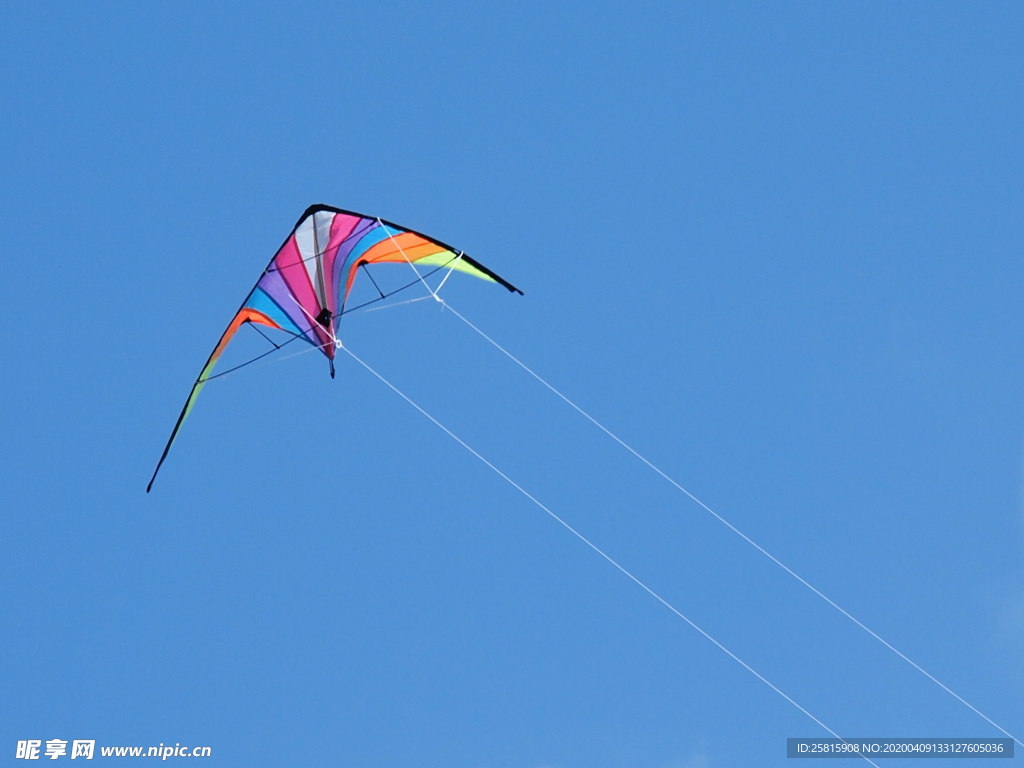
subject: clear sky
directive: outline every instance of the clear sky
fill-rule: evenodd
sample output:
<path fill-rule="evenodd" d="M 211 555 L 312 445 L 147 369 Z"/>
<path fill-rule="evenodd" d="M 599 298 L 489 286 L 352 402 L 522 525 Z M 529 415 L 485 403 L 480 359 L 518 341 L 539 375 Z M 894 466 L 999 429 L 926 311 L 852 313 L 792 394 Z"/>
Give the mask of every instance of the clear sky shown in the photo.
<path fill-rule="evenodd" d="M 1022 181 L 1024 7 L 1017 3 L 368 3 L 348 4 L 7 3 L 0 26 L 0 173 L 6 268 L 2 452 L 3 557 L 0 564 L 0 763 L 13 763 L 18 739 L 93 739 L 105 745 L 211 745 L 210 766 L 336 765 L 357 768 L 714 768 L 785 765 L 785 738 L 827 733 L 594 553 L 350 359 L 332 382 L 317 353 L 256 367 L 207 385 L 149 496 L 143 489 L 195 375 L 226 323 L 300 213 L 317 201 L 384 217 L 453 243 L 525 290 L 524 297 L 458 274 L 442 290 L 457 309 L 714 509 L 1010 732 L 1024 738 L 1024 495 Z M 1002 734 L 844 618 L 590 424 L 433 301 L 346 317 L 341 336 L 354 351 L 513 479 L 834 730 L 845 736 L 998 736 Z M 254 334 L 230 352 L 240 358 L 261 343 Z"/>

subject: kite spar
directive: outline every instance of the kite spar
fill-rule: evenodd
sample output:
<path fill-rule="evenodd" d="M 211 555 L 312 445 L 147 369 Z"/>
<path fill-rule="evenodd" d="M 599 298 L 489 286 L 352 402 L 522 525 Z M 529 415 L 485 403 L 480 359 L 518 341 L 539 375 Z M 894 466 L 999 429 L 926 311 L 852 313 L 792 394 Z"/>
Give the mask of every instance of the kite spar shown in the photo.
<path fill-rule="evenodd" d="M 303 213 L 239 308 L 214 348 L 195 381 L 147 486 L 148 493 L 181 427 L 203 387 L 213 376 L 213 369 L 234 335 L 244 325 L 264 326 L 290 334 L 287 343 L 300 339 L 321 350 L 328 360 L 330 373 L 333 379 L 338 325 L 359 269 L 369 264 L 408 262 L 416 271 L 416 265 L 455 270 L 501 285 L 512 292 L 522 294 L 519 289 L 464 253 L 438 240 L 379 218 L 319 204 L 311 206 Z M 417 269 L 417 279 L 411 285 L 423 280 Z M 380 300 L 392 295 L 381 292 Z"/>

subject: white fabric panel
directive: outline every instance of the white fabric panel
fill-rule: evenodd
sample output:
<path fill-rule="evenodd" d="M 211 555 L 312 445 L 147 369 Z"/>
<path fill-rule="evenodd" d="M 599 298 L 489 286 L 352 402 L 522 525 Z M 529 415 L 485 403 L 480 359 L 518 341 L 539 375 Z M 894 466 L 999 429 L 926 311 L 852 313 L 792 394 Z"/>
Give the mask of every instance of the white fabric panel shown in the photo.
<path fill-rule="evenodd" d="M 312 285 L 322 307 L 324 302 L 320 287 L 320 279 L 318 275 L 318 268 L 319 258 L 315 257 L 316 251 L 314 240 L 314 219 L 320 214 L 316 214 L 306 218 L 297 228 L 295 232 L 296 241 L 302 262 L 309 276 Z"/>

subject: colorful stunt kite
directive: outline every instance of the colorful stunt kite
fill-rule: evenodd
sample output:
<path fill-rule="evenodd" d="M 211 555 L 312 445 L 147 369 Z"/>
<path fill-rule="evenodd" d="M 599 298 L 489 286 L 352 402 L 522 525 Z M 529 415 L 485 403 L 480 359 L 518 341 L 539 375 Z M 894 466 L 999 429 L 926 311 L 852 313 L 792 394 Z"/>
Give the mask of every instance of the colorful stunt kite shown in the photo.
<path fill-rule="evenodd" d="M 262 325 L 292 335 L 285 343 L 300 339 L 320 349 L 327 358 L 333 379 L 338 325 L 359 269 L 374 264 L 407 262 L 414 267 L 456 270 L 502 285 L 510 291 L 522 294 L 520 290 L 469 256 L 435 239 L 381 219 L 322 205 L 313 205 L 304 212 L 251 291 L 221 337 L 194 384 L 147 487 L 148 493 L 177 435 L 205 383 L 214 377 L 213 370 L 219 358 L 237 331 L 245 324 Z M 417 270 L 417 278 L 399 291 L 423 281 Z M 381 292 L 380 300 L 392 295 Z"/>

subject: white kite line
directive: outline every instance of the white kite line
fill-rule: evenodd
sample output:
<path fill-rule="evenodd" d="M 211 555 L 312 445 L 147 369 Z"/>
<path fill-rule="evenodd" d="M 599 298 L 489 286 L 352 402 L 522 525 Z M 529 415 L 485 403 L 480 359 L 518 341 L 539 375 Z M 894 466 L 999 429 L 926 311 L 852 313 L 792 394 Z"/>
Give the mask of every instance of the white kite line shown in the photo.
<path fill-rule="evenodd" d="M 834 737 L 846 744 L 846 740 L 718 640 L 672 604 L 540 501 L 423 408 L 352 351 L 346 345 L 343 350 L 354 360 L 406 402 L 534 504 L 570 533 L 675 615 L 681 619 L 777 694 Z M 876 764 L 864 754 L 857 752 L 858 756 L 877 768 Z"/>
<path fill-rule="evenodd" d="M 386 233 L 430 295 L 398 304 L 414 303 L 431 297 L 446 308 L 471 329 L 586 419 L 747 543 L 839 613 L 941 689 L 1002 733 L 1024 748 L 1024 742 L 964 698 L 816 587 L 669 475 L 486 333 L 450 305 L 438 292 L 455 268 L 451 268 L 436 290 L 431 288 L 409 257 L 381 221 Z M 544 510 L 660 601 L 664 602 L 661 598 L 540 503 L 391 385 L 359 358 L 352 356 L 401 396 Z M 336 348 L 352 353 L 328 331 Z M 771 687 L 817 722 L 817 720 L 775 687 Z M 732 656 L 732 654 L 709 635 L 709 639 Z M 751 669 L 753 673 L 769 685 L 771 684 Z M 667 607 L 675 612 L 674 608 L 666 603 Z M 680 614 L 681 618 L 691 621 Z"/>
<path fill-rule="evenodd" d="M 518 366 L 656 473 L 801 584 L 925 677 L 995 728 L 1023 747 L 1024 742 L 992 719 L 921 666 L 801 576 L 791 568 L 653 463 L 585 410 L 456 310 L 441 297 L 435 296 L 449 311 Z"/>

